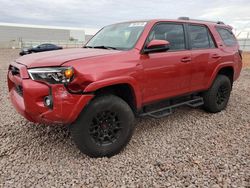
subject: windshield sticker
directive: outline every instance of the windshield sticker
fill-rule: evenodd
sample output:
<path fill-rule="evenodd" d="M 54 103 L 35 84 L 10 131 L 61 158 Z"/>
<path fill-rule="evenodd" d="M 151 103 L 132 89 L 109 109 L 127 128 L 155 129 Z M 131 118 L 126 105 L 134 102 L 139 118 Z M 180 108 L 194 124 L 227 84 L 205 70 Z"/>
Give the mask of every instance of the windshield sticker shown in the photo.
<path fill-rule="evenodd" d="M 146 22 L 134 22 L 136 23 L 132 23 L 128 26 L 131 27 L 144 27 L 146 24 Z"/>

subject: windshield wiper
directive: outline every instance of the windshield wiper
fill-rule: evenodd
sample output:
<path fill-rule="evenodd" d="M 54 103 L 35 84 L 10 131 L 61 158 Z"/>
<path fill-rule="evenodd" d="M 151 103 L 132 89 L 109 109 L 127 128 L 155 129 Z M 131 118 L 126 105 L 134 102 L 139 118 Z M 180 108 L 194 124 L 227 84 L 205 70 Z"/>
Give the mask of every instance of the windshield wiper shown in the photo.
<path fill-rule="evenodd" d="M 84 46 L 81 48 L 94 48 L 91 46 Z"/>
<path fill-rule="evenodd" d="M 100 46 L 84 46 L 84 48 L 93 48 L 106 49 L 110 49 L 117 50 L 117 48 L 109 46 L 105 46 L 104 45 Z"/>

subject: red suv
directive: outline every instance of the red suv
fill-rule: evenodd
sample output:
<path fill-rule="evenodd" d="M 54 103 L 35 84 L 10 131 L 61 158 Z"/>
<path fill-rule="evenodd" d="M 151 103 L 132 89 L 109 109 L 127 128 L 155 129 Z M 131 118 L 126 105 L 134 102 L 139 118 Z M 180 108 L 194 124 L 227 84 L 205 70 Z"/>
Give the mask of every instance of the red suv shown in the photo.
<path fill-rule="evenodd" d="M 231 27 L 221 22 L 212 22 L 188 19 L 184 17 L 177 20 L 158 20 L 126 22 L 107 26 L 100 30 L 83 48 L 71 49 L 27 55 L 19 58 L 10 64 L 8 74 L 8 84 L 11 101 L 18 112 L 30 121 L 42 123 L 54 123 L 69 125 L 73 139 L 81 151 L 92 157 L 111 156 L 118 153 L 129 141 L 132 135 L 134 127 L 134 117 L 139 116 L 149 116 L 157 118 L 169 115 L 173 109 L 182 105 L 193 107 L 203 106 L 206 111 L 214 113 L 219 112 L 225 108 L 228 102 L 233 83 L 239 76 L 242 66 L 242 59 L 238 44 Z"/>

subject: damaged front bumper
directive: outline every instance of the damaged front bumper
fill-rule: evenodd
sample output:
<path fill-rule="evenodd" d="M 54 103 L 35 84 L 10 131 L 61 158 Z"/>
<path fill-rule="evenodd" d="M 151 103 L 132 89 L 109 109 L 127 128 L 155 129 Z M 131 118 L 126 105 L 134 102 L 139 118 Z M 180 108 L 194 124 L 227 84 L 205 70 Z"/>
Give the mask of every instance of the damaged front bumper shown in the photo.
<path fill-rule="evenodd" d="M 93 94 L 84 94 L 82 95 L 69 93 L 65 87 L 61 84 L 51 84 L 51 85 L 44 83 L 31 80 L 28 75 L 27 70 L 25 66 L 17 63 L 11 63 L 8 73 L 8 83 L 10 98 L 13 105 L 18 112 L 23 116 L 30 121 L 38 123 L 44 123 L 69 124 L 75 121 L 82 110 L 89 102 L 94 96 Z M 46 104 L 45 99 L 48 98 L 52 101 L 50 105 Z"/>

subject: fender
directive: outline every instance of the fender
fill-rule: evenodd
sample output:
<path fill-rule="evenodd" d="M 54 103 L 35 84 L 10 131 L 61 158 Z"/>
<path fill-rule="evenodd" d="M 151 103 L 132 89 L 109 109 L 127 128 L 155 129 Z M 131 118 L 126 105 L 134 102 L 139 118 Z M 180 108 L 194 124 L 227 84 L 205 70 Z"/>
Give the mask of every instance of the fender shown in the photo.
<path fill-rule="evenodd" d="M 121 84 L 126 84 L 130 85 L 131 88 L 134 94 L 135 98 L 135 102 L 138 109 L 141 107 L 142 103 L 142 97 L 141 90 L 138 83 L 137 82 L 134 77 L 128 76 L 120 76 L 118 77 L 110 78 L 98 81 L 93 82 L 87 86 L 84 90 L 84 92 L 92 92 L 105 87 L 110 86 Z"/>
<path fill-rule="evenodd" d="M 235 63 L 233 62 L 225 62 L 223 63 L 218 64 L 216 68 L 214 70 L 211 77 L 210 78 L 206 86 L 207 89 L 210 88 L 213 83 L 213 82 L 217 75 L 220 70 L 225 67 L 229 67 L 233 68 L 235 74 Z"/>

